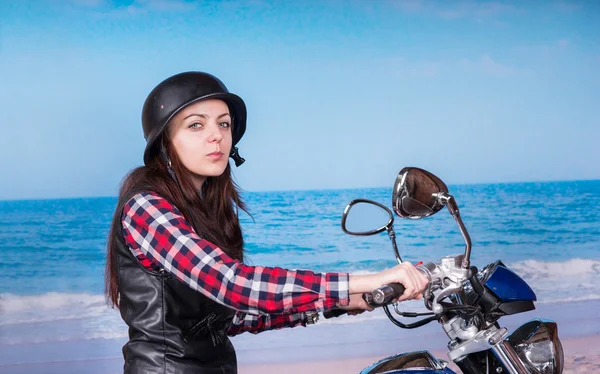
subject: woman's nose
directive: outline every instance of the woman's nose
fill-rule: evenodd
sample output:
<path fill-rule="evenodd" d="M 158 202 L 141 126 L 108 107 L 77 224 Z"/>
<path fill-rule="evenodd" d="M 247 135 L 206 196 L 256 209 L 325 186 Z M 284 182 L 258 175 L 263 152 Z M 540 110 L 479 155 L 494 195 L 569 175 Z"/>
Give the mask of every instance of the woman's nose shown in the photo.
<path fill-rule="evenodd" d="M 213 143 L 214 142 L 219 142 L 223 139 L 223 135 L 218 125 L 214 125 L 216 126 L 211 127 L 211 132 L 209 138 L 209 142 Z"/>

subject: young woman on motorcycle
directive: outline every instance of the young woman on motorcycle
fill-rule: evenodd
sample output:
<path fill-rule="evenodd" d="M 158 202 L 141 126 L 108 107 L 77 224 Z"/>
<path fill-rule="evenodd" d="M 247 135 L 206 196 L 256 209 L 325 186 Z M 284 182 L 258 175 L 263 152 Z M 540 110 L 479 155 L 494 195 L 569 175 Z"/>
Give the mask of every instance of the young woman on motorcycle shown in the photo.
<path fill-rule="evenodd" d="M 168 78 L 156 86 L 147 97 L 142 110 L 142 126 L 147 143 L 143 157 L 144 165 L 131 171 L 122 182 L 108 240 L 106 276 L 106 292 L 111 305 L 116 306 L 129 329 L 129 340 L 123 348 L 125 373 L 235 373 L 237 369 L 235 351 L 228 337 L 247 331 L 252 333 L 313 323 L 318 312 L 339 308 L 357 313 L 370 309 L 361 298 L 362 292 L 369 292 L 385 284 L 399 282 L 407 288 L 400 300 L 420 298 L 426 282 L 425 277 L 410 264 L 406 263 L 373 275 L 351 275 L 347 273 L 318 273 L 307 270 L 293 270 L 245 265 L 242 234 L 237 211 L 246 208 L 231 177 L 230 156 L 238 167 L 244 161 L 237 153 L 236 146 L 246 130 L 246 106 L 240 97 L 230 92 L 217 77 L 203 72 L 185 72 Z"/>

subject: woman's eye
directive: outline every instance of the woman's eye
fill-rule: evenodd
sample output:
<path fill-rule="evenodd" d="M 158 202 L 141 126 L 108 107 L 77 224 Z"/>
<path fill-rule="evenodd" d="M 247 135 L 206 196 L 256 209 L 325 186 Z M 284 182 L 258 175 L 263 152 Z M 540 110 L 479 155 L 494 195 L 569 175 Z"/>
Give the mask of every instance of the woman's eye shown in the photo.
<path fill-rule="evenodd" d="M 191 124 L 190 123 L 189 128 L 197 129 L 203 126 L 201 125 L 203 124 L 199 123 L 196 122 Z"/>
<path fill-rule="evenodd" d="M 220 126 L 227 128 L 231 127 L 230 126 L 229 122 L 223 122 L 219 124 L 222 125 Z"/>

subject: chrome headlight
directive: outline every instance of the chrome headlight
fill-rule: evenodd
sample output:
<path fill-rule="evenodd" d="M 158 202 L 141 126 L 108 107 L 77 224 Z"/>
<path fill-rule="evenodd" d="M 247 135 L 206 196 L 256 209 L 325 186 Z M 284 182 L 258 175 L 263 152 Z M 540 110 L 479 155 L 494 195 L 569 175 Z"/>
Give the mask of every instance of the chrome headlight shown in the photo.
<path fill-rule="evenodd" d="M 529 322 L 521 326 L 511 334 L 508 340 L 527 368 L 534 374 L 561 374 L 563 370 L 564 360 L 563 348 L 558 336 L 558 327 L 556 323 L 551 321 L 537 319 Z"/>

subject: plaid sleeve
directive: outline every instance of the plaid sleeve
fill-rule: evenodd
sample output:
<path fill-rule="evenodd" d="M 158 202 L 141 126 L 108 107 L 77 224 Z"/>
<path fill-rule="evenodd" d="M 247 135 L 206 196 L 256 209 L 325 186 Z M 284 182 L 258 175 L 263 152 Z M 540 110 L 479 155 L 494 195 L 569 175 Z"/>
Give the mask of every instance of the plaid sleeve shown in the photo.
<path fill-rule="evenodd" d="M 307 270 L 288 270 L 276 267 L 248 266 L 230 257 L 215 245 L 200 237 L 176 207 L 165 199 L 150 192 L 144 192 L 135 195 L 125 204 L 122 217 L 123 234 L 128 245 L 134 251 L 140 250 L 146 257 L 181 281 L 215 301 L 240 311 L 252 314 L 289 314 L 313 311 L 324 311 L 349 304 L 349 275 L 345 273 L 318 273 Z"/>
<path fill-rule="evenodd" d="M 249 332 L 253 334 L 257 334 L 264 331 L 280 329 L 287 327 L 306 326 L 305 319 L 305 313 L 277 314 L 256 315 L 242 312 L 237 312 L 234 318 L 231 326 L 227 333 L 230 336 L 234 336 L 245 332 Z"/>

